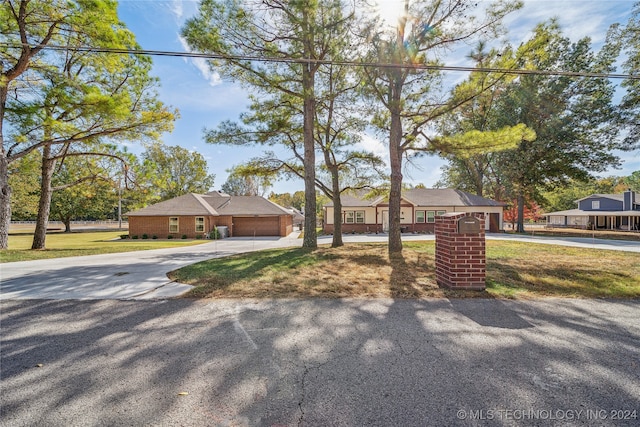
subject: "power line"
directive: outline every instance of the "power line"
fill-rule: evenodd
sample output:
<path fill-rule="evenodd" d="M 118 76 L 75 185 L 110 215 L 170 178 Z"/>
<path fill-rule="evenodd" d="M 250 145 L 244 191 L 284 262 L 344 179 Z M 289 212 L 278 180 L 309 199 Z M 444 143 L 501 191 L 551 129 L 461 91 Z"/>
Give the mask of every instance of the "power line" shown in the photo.
<path fill-rule="evenodd" d="M 243 55 L 227 55 L 192 52 L 167 51 L 157 50 L 112 48 L 76 46 L 47 45 L 42 49 L 62 51 L 71 51 L 93 53 L 105 53 L 134 55 L 198 58 L 212 60 L 232 61 L 236 60 L 245 61 L 324 65 L 336 65 L 358 67 L 402 69 L 409 69 L 431 71 L 474 72 L 511 74 L 518 75 L 535 75 L 619 79 L 640 80 L 640 75 L 634 74 L 607 73 L 569 71 L 536 70 L 524 69 L 513 69 L 482 67 L 436 65 L 416 64 L 399 64 L 375 62 L 340 61 L 285 57 L 280 58 Z M 19 44 L 0 43 L 4 48 L 22 49 L 23 45 Z"/>

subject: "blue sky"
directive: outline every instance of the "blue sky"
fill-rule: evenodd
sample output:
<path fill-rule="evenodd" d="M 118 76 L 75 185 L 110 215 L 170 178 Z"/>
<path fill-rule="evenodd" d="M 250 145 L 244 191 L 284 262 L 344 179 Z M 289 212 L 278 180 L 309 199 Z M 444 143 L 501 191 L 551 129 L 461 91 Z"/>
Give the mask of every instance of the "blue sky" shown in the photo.
<path fill-rule="evenodd" d="M 177 145 L 200 153 L 206 158 L 211 173 L 216 174 L 214 189 L 219 189 L 227 178 L 226 169 L 259 154 L 261 147 L 234 147 L 206 144 L 203 140 L 203 128 L 214 128 L 223 120 L 237 120 L 248 105 L 245 92 L 237 83 L 221 80 L 216 73 L 211 71 L 203 60 L 173 57 L 154 57 L 153 74 L 161 79 L 160 96 L 163 102 L 179 110 L 181 116 L 175 123 L 174 132 L 163 135 L 163 141 L 169 145 Z M 553 17 L 557 17 L 565 34 L 575 40 L 585 36 L 591 37 L 596 48 L 603 41 L 610 24 L 616 22 L 627 23 L 634 2 L 630 0 L 551 0 L 525 0 L 525 7 L 505 20 L 509 30 L 509 39 L 516 45 L 527 39 L 536 24 Z M 135 35 L 142 48 L 150 50 L 185 51 L 186 47 L 179 37 L 180 30 L 185 20 L 197 13 L 198 1 L 190 0 L 120 0 L 118 11 L 121 19 Z M 430 188 L 440 177 L 440 167 L 445 163 L 437 157 L 423 157 L 405 171 L 405 182 L 413 184 L 423 183 Z M 622 153 L 623 164 L 622 169 L 609 171 L 606 175 L 627 175 L 636 170 L 640 170 L 640 152 Z M 404 0 L 379 0 L 380 9 L 384 17 L 396 15 L 402 11 Z M 272 190 L 278 193 L 302 190 L 304 186 L 300 179 L 275 182 Z M 366 146 L 386 158 L 387 152 L 384 142 L 371 137 L 366 137 Z M 468 65 L 463 58 L 472 46 L 460 46 L 460 53 L 446 61 L 448 65 Z M 137 154 L 141 151 L 140 147 L 130 146 L 130 150 Z M 459 73 L 451 78 L 462 79 L 466 76 Z"/>

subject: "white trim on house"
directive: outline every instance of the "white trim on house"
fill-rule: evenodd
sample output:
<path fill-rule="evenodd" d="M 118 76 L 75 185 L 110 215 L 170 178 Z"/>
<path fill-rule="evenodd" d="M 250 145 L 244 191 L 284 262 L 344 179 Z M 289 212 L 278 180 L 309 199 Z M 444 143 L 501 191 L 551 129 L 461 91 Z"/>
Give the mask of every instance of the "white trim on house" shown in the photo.
<path fill-rule="evenodd" d="M 586 211 L 578 209 L 560 211 L 544 214 L 548 218 L 547 223 L 551 225 L 571 227 L 586 227 L 590 224 L 594 224 L 599 228 L 604 228 L 612 230 L 618 229 L 637 230 L 640 224 L 640 221 L 632 221 L 632 219 L 640 219 L 640 211 Z M 624 219 L 628 219 L 627 224 L 621 224 L 625 221 L 618 221 L 617 218 Z M 592 217 L 595 221 L 590 221 Z"/>

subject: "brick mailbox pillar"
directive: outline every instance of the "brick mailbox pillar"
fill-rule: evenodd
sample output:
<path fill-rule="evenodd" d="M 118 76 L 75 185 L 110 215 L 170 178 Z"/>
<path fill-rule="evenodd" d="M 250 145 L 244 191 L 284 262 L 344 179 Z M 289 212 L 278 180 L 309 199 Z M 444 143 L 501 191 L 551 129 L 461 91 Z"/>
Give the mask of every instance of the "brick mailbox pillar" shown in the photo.
<path fill-rule="evenodd" d="M 436 245 L 436 279 L 439 286 L 455 289 L 462 289 L 483 290 L 486 286 L 485 282 L 486 270 L 485 239 L 484 213 L 467 213 L 453 212 L 436 217 L 435 229 Z"/>

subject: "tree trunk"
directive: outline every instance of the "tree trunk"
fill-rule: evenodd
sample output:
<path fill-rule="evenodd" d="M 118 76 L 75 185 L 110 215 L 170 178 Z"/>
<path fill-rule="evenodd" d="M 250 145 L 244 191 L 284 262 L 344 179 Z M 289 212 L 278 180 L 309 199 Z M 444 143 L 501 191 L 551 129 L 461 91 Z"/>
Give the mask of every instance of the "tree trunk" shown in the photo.
<path fill-rule="evenodd" d="M 519 233 L 523 233 L 525 232 L 524 227 L 524 206 L 525 200 L 524 195 L 520 191 L 517 196 L 517 207 L 518 211 L 517 226 L 517 232 Z"/>
<path fill-rule="evenodd" d="M 332 243 L 331 247 L 339 247 L 344 245 L 342 235 L 342 214 L 341 195 L 339 185 L 339 179 L 337 170 L 333 171 L 332 169 L 332 180 L 333 190 L 332 199 L 334 207 L 333 214 L 334 231 L 333 236 Z"/>
<path fill-rule="evenodd" d="M 392 92 L 392 98 L 390 111 L 391 115 L 389 147 L 391 172 L 390 179 L 389 208 L 389 230 L 388 247 L 389 255 L 397 255 L 402 253 L 403 246 L 402 245 L 400 223 L 401 210 L 402 172 L 402 137 L 401 104 L 400 100 L 401 94 L 402 83 L 396 80 Z"/>
<path fill-rule="evenodd" d="M 65 233 L 70 233 L 72 232 L 71 227 L 71 218 L 69 217 L 63 219 L 63 223 L 65 227 Z"/>
<path fill-rule="evenodd" d="M 40 195 L 36 225 L 32 246 L 32 250 L 42 250 L 46 248 L 45 244 L 51 204 L 52 188 L 52 178 L 56 161 L 51 159 L 51 149 L 50 145 L 45 145 L 43 149 L 43 155 L 41 173 L 41 180 Z"/>
<path fill-rule="evenodd" d="M 303 65 L 302 79 L 303 93 L 303 133 L 304 153 L 305 213 L 303 247 L 313 249 L 317 248 L 317 239 L 316 222 L 317 215 L 316 211 L 315 160 L 315 152 L 314 129 L 315 115 L 314 68 L 316 66 L 309 63 Z M 305 58 L 311 59 L 313 35 L 307 28 L 306 35 L 307 39 L 304 48 Z M 308 24 L 311 20 L 307 14 L 304 21 Z"/>
<path fill-rule="evenodd" d="M 4 114 L 8 88 L 5 82 L 0 81 L 0 250 L 8 249 L 8 237 L 11 218 L 11 188 L 9 185 L 9 160 L 4 148 L 3 127 Z"/>
<path fill-rule="evenodd" d="M 3 152 L 0 161 L 0 249 L 8 249 L 8 237 L 11 218 L 11 188 L 8 181 L 9 177 L 8 170 L 8 161 Z"/>

